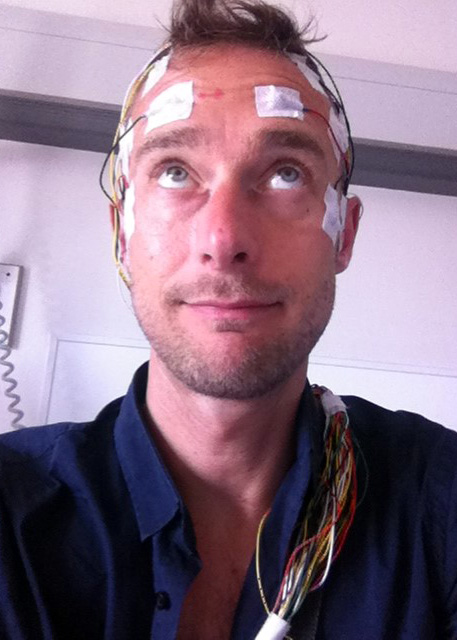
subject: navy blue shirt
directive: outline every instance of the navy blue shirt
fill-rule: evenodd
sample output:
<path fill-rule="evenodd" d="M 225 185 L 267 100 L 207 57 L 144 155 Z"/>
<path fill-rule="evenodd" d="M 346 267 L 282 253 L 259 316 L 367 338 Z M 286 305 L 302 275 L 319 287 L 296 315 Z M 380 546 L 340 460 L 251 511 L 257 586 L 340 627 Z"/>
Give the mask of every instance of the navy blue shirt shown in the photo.
<path fill-rule="evenodd" d="M 170 640 L 175 637 L 183 599 L 200 566 L 190 517 L 170 476 L 161 459 L 141 414 L 145 397 L 147 366 L 141 367 L 125 397 L 109 404 L 92 423 L 68 423 L 29 429 L 0 436 L 0 638 L 19 640 Z M 323 591 L 315 640 L 373 640 L 457 638 L 457 434 L 407 412 L 391 412 L 356 397 L 346 397 L 352 432 L 358 444 L 357 472 L 361 501 L 343 551 L 333 565 Z M 296 458 L 277 493 L 262 539 L 261 570 L 268 602 L 274 602 L 287 556 L 291 537 L 308 491 L 312 491 L 320 463 L 322 418 L 308 384 L 303 394 L 296 420 Z M 253 640 L 265 618 L 252 563 L 243 587 L 230 636 L 237 640 Z"/>

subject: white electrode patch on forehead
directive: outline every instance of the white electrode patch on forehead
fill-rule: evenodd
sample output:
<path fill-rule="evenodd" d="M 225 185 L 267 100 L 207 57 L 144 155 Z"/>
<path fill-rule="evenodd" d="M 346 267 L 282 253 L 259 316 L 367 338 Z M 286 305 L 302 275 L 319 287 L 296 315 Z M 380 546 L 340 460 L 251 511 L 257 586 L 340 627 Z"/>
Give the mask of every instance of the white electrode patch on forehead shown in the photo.
<path fill-rule="evenodd" d="M 123 228 L 127 247 L 135 229 L 134 203 L 135 201 L 134 185 L 132 183 L 127 189 L 125 193 L 123 211 Z"/>
<path fill-rule="evenodd" d="M 162 57 L 161 59 L 154 63 L 152 67 L 147 76 L 142 93 L 142 97 L 144 97 L 159 81 L 164 75 L 167 70 L 171 54 L 170 52 L 168 55 Z"/>
<path fill-rule="evenodd" d="M 325 211 L 322 223 L 322 228 L 330 238 L 334 246 L 338 245 L 339 249 L 345 224 L 347 204 L 347 198 L 343 195 L 339 201 L 338 191 L 329 184 L 324 195 Z"/>
<path fill-rule="evenodd" d="M 185 81 L 187 82 L 178 83 L 167 88 L 152 100 L 145 114 L 147 121 L 145 130 L 145 134 L 154 129 L 178 120 L 183 120 L 189 118 L 192 112 L 194 102 L 193 85 L 193 81 Z"/>
<path fill-rule="evenodd" d="M 291 88 L 272 85 L 266 85 L 264 86 L 254 86 L 256 109 L 259 117 L 286 117 L 304 120 L 304 108 L 298 91 Z"/>

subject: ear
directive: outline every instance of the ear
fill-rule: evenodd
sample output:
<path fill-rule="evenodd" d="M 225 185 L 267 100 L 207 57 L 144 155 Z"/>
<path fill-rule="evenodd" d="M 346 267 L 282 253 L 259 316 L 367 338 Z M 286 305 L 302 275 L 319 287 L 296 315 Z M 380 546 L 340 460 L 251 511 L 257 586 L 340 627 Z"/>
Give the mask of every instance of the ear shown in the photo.
<path fill-rule="evenodd" d="M 341 273 L 348 267 L 351 257 L 362 209 L 362 204 L 360 200 L 357 196 L 353 196 L 347 199 L 347 204 L 345 226 L 342 235 L 339 249 L 336 255 L 336 273 Z"/>

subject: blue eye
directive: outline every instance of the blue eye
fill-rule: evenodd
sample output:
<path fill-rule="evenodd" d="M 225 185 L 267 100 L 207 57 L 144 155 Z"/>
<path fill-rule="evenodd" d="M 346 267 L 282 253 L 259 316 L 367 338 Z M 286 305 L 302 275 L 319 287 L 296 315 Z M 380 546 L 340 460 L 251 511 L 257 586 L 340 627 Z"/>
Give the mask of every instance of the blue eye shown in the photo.
<path fill-rule="evenodd" d="M 270 187 L 274 189 L 292 189 L 303 185 L 303 181 L 301 172 L 293 166 L 284 166 L 277 170 L 270 180 Z"/>
<path fill-rule="evenodd" d="M 171 166 L 164 170 L 160 175 L 158 179 L 158 184 L 165 188 L 183 188 L 188 186 L 189 174 L 182 166 L 177 165 L 175 166 Z"/>

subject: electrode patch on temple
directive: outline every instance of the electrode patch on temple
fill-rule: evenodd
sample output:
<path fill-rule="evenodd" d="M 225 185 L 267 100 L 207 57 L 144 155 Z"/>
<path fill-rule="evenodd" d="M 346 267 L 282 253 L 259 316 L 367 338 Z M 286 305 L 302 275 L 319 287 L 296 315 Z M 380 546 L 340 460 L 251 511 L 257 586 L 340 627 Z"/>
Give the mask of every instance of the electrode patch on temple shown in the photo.
<path fill-rule="evenodd" d="M 121 164 L 122 169 L 121 171 L 127 180 L 129 180 L 129 161 L 130 155 L 133 149 L 134 139 L 134 132 L 131 128 L 132 124 L 132 120 L 130 118 L 125 126 L 120 125 L 119 132 L 120 139 L 117 162 Z"/>
<path fill-rule="evenodd" d="M 259 117 L 286 117 L 304 120 L 304 108 L 298 91 L 291 88 L 272 85 L 254 86 L 256 110 Z"/>
<path fill-rule="evenodd" d="M 308 81 L 311 87 L 326 97 L 326 93 L 321 83 L 319 76 L 307 65 L 305 57 L 301 55 L 292 53 L 288 53 L 287 56 L 298 68 L 302 74 Z"/>
<path fill-rule="evenodd" d="M 329 118 L 328 119 L 329 127 L 328 134 L 338 163 L 341 155 L 345 155 L 349 147 L 349 132 L 347 123 L 343 112 L 338 107 L 336 103 L 330 100 Z M 309 83 L 312 88 L 329 100 L 329 96 L 324 87 L 322 80 L 319 76 L 308 64 L 305 56 L 298 54 L 287 54 L 289 59 L 297 66 L 299 70 Z"/>
<path fill-rule="evenodd" d="M 343 154 L 346 153 L 349 146 L 349 135 L 345 121 L 341 113 L 337 113 L 335 109 L 331 107 L 330 111 L 329 122 L 331 130 L 340 149 Z"/>
<path fill-rule="evenodd" d="M 142 93 L 142 97 L 144 97 L 159 81 L 164 75 L 167 70 L 169 61 L 171 56 L 171 53 L 161 58 L 156 62 L 155 62 L 148 74 L 144 86 Z"/>
<path fill-rule="evenodd" d="M 344 229 L 346 216 L 347 204 L 347 198 L 342 195 L 340 200 L 336 189 L 329 184 L 324 195 L 325 212 L 322 224 L 322 228 L 330 238 L 335 247 L 338 243 L 338 248 L 341 248 L 342 233 Z"/>
<path fill-rule="evenodd" d="M 135 229 L 134 203 L 135 201 L 134 185 L 132 183 L 127 189 L 125 193 L 124 199 L 123 212 L 124 216 L 123 221 L 123 227 L 126 244 L 127 247 Z"/>
<path fill-rule="evenodd" d="M 151 130 L 172 122 L 189 118 L 192 112 L 194 102 L 193 81 L 186 81 L 171 86 L 163 91 L 151 101 L 148 109 L 145 114 L 147 121 L 144 134 L 146 134 Z"/>
<path fill-rule="evenodd" d="M 129 180 L 129 160 L 131 152 L 133 148 L 134 136 L 134 132 L 132 128 L 126 135 L 125 133 L 133 123 L 131 117 L 127 123 L 119 126 L 119 138 L 120 138 L 117 162 L 123 168 L 119 171 Z M 168 67 L 169 61 L 171 57 L 171 52 L 154 63 L 145 77 L 142 93 L 143 98 L 159 82 L 166 72 Z M 128 100 L 133 86 L 138 79 L 145 72 L 147 65 L 131 83 L 124 99 L 123 106 Z"/>

